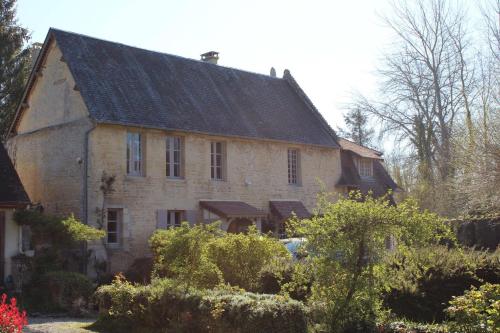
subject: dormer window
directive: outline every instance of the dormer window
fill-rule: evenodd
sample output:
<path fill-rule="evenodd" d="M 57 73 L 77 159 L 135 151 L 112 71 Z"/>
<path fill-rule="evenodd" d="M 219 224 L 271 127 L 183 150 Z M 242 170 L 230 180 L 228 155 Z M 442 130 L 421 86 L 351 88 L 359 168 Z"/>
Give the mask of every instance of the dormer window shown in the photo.
<path fill-rule="evenodd" d="M 358 172 L 361 177 L 372 177 L 373 175 L 373 167 L 372 160 L 367 158 L 359 158 L 361 159 L 357 159 L 357 164 Z"/>

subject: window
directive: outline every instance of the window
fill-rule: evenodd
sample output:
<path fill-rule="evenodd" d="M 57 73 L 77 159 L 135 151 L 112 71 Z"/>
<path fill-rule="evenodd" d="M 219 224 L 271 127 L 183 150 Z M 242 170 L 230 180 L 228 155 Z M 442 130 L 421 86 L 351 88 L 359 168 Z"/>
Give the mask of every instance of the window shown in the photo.
<path fill-rule="evenodd" d="M 299 163 L 299 151 L 296 149 L 288 149 L 288 182 L 289 184 L 298 185 L 299 183 L 298 173 Z"/>
<path fill-rule="evenodd" d="M 20 250 L 21 253 L 26 253 L 27 251 L 31 251 L 35 248 L 33 248 L 32 239 L 32 234 L 31 227 L 28 225 L 22 225 L 20 228 L 20 241 L 21 239 L 20 245 L 21 249 Z"/>
<path fill-rule="evenodd" d="M 107 223 L 106 227 L 107 235 L 106 239 L 108 244 L 119 244 L 120 240 L 121 222 L 122 215 L 121 210 L 117 209 L 107 209 Z"/>
<path fill-rule="evenodd" d="M 182 178 L 182 144 L 181 137 L 176 137 L 172 136 L 166 138 L 166 176 L 170 178 Z"/>
<path fill-rule="evenodd" d="M 140 133 L 136 133 L 129 132 L 127 135 L 127 175 L 142 176 L 142 167 L 143 169 L 142 162 L 143 158 L 142 157 L 142 142 Z"/>
<path fill-rule="evenodd" d="M 216 180 L 224 180 L 225 172 L 224 168 L 225 158 L 225 148 L 223 142 L 211 142 L 211 179 Z"/>
<path fill-rule="evenodd" d="M 360 176 L 363 177 L 371 177 L 373 174 L 372 165 L 372 161 L 369 159 L 364 158 L 358 160 L 358 171 Z"/>
<path fill-rule="evenodd" d="M 174 211 L 170 210 L 168 211 L 167 220 L 167 228 L 176 227 L 180 226 L 183 218 L 183 211 Z"/>

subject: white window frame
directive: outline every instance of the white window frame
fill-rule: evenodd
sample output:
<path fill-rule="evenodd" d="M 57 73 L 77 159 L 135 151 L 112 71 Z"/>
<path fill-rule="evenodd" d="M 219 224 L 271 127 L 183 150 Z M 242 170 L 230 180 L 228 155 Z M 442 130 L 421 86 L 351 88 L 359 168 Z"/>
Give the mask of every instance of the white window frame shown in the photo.
<path fill-rule="evenodd" d="M 167 228 L 179 227 L 184 219 L 185 212 L 181 210 L 168 210 L 167 213 Z"/>
<path fill-rule="evenodd" d="M 168 178 L 179 179 L 183 177 L 183 142 L 182 137 L 178 136 L 166 136 L 166 177 Z"/>
<path fill-rule="evenodd" d="M 112 208 L 108 208 L 106 211 L 106 243 L 109 245 L 117 246 L 121 244 L 121 233 L 123 220 L 123 216 L 122 209 Z M 113 212 L 117 214 L 115 220 L 110 220 L 109 212 Z M 115 227 L 114 230 L 110 231 L 110 222 L 115 223 Z M 115 235 L 115 239 L 114 241 L 110 241 L 110 235 Z"/>
<path fill-rule="evenodd" d="M 143 151 L 142 134 L 138 132 L 127 132 L 127 175 L 134 176 L 143 176 Z"/>
<path fill-rule="evenodd" d="M 226 171 L 225 164 L 226 156 L 225 142 L 219 141 L 212 141 L 210 144 L 210 170 L 211 174 L 210 175 L 212 180 L 222 181 L 226 179 Z"/>
<path fill-rule="evenodd" d="M 371 159 L 365 158 L 360 158 L 357 163 L 358 171 L 360 177 L 373 177 L 373 162 Z"/>
<path fill-rule="evenodd" d="M 287 151 L 287 155 L 288 177 L 288 184 L 291 185 L 299 185 L 300 183 L 300 169 L 299 171 L 300 165 L 300 153 L 298 149 L 294 148 L 289 148 Z"/>

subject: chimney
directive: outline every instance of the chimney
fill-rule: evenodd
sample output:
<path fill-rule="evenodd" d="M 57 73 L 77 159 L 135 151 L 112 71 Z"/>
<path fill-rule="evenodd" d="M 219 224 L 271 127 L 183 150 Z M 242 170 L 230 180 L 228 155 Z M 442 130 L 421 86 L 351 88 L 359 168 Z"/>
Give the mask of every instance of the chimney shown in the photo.
<path fill-rule="evenodd" d="M 215 51 L 211 51 L 201 54 L 201 59 L 202 61 L 214 64 L 217 64 L 219 57 L 219 53 Z"/>

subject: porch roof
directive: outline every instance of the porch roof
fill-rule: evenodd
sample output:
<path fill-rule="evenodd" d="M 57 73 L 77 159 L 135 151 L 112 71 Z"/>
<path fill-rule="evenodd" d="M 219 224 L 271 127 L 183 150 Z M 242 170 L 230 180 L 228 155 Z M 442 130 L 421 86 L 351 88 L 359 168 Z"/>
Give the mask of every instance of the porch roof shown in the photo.
<path fill-rule="evenodd" d="M 208 200 L 206 201 L 200 201 L 200 206 L 205 209 L 221 217 L 227 218 L 242 217 L 262 217 L 267 215 L 266 213 L 244 202 L 240 201 L 224 201 Z"/>
<path fill-rule="evenodd" d="M 299 218 L 303 219 L 311 217 L 310 213 L 301 201 L 296 201 L 292 200 L 288 201 L 277 200 L 275 201 L 270 201 L 271 212 L 281 220 L 284 220 L 292 217 L 293 213 Z"/>

